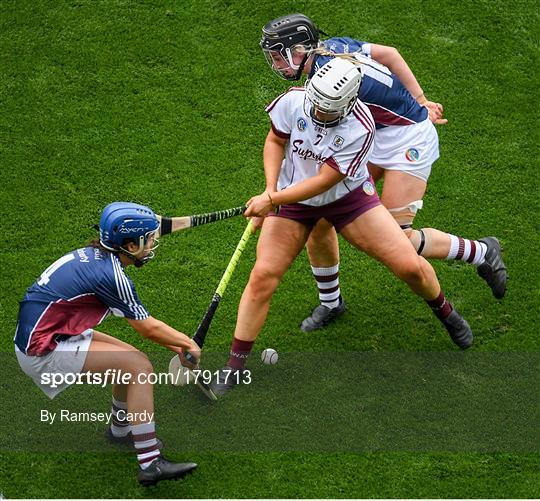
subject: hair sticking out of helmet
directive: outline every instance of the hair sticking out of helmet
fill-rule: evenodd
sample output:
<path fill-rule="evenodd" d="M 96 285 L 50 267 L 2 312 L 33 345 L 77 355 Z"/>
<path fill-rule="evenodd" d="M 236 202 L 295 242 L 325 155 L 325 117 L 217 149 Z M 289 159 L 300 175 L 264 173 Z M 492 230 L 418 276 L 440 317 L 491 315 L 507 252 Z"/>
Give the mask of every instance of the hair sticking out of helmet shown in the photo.
<path fill-rule="evenodd" d="M 302 14 L 296 13 L 270 20 L 262 29 L 262 35 L 260 46 L 272 70 L 282 78 L 289 80 L 297 80 L 301 77 L 306 61 L 313 50 L 319 45 L 319 31 L 310 18 Z"/>
<path fill-rule="evenodd" d="M 321 127 L 332 127 L 340 123 L 351 111 L 356 101 L 361 82 L 362 75 L 360 66 L 348 60 L 340 58 L 336 58 L 323 65 L 306 84 L 306 94 L 304 105 L 310 107 L 305 113 L 310 115 L 314 123 Z"/>
<path fill-rule="evenodd" d="M 138 204 L 127 202 L 114 202 L 104 208 L 99 222 L 100 244 L 105 248 L 113 252 L 120 252 L 134 260 L 135 266 L 140 267 L 154 257 L 154 252 L 159 243 L 156 237 L 160 225 L 155 213 L 148 207 Z M 139 246 L 135 252 L 130 252 L 126 247 L 131 241 Z"/>

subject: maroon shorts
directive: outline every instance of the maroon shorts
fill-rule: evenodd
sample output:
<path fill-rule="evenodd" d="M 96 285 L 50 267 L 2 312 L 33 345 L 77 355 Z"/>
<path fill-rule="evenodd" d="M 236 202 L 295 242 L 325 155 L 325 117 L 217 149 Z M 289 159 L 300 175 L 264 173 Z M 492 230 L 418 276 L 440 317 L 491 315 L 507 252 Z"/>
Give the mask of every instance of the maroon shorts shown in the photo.
<path fill-rule="evenodd" d="M 371 177 L 362 184 L 362 185 L 343 197 L 329 204 L 321 206 L 314 206 L 298 203 L 290 204 L 281 206 L 278 214 L 272 212 L 267 216 L 281 217 L 294 220 L 312 229 L 320 219 L 324 218 L 334 226 L 339 233 L 343 228 L 365 212 L 381 204 L 377 193 L 374 187 L 373 179 Z"/>

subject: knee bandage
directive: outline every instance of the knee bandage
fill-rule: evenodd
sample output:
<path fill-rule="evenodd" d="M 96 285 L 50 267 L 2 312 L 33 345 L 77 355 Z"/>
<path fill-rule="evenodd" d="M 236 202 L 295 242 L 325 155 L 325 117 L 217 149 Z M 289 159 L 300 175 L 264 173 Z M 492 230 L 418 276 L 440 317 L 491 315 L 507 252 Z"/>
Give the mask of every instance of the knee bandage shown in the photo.
<path fill-rule="evenodd" d="M 425 256 L 429 256 L 432 248 L 432 237 L 429 229 L 413 230 L 412 226 L 417 213 L 423 206 L 423 200 L 417 200 L 403 207 L 389 209 L 389 211 L 396 220 L 402 229 L 408 237 L 419 255 Z"/>
<path fill-rule="evenodd" d="M 402 207 L 389 209 L 389 211 L 405 233 L 410 236 L 412 229 L 412 225 L 415 217 L 417 213 L 423 206 L 423 200 L 418 200 L 413 202 L 412 202 L 407 205 Z"/>

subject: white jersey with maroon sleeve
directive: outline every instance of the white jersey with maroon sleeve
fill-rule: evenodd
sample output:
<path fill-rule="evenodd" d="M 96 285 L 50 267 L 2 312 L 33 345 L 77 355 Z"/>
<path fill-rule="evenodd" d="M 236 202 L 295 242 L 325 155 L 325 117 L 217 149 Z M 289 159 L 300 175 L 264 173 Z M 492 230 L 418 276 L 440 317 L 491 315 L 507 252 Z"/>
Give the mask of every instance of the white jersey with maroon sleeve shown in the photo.
<path fill-rule="evenodd" d="M 336 126 L 325 128 L 317 126 L 306 112 L 308 106 L 304 106 L 305 88 L 293 87 L 273 101 L 266 109 L 270 117 L 274 133 L 280 137 L 288 140 L 285 157 L 282 163 L 278 184 L 278 190 L 285 189 L 317 175 L 322 165 L 325 163 L 347 177 L 325 192 L 300 203 L 315 206 L 327 205 L 341 198 L 360 186 L 369 176 L 366 165 L 373 148 L 375 125 L 369 110 L 362 102 L 357 101 L 351 113 Z"/>

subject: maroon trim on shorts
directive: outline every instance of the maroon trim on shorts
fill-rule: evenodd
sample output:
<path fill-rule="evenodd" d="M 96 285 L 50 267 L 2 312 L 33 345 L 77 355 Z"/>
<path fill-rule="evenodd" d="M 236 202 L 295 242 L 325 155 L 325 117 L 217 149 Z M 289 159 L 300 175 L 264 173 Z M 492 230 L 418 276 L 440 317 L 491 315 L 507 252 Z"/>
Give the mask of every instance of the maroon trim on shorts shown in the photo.
<path fill-rule="evenodd" d="M 362 185 L 341 198 L 329 204 L 322 206 L 314 206 L 298 203 L 282 205 L 278 214 L 273 213 L 269 213 L 267 217 L 280 217 L 296 221 L 312 229 L 319 220 L 323 218 L 330 222 L 339 233 L 345 227 L 361 215 L 371 209 L 381 204 L 376 190 L 372 195 L 367 195 L 363 189 L 365 184 L 370 182 L 374 188 L 374 182 L 371 175 Z"/>

